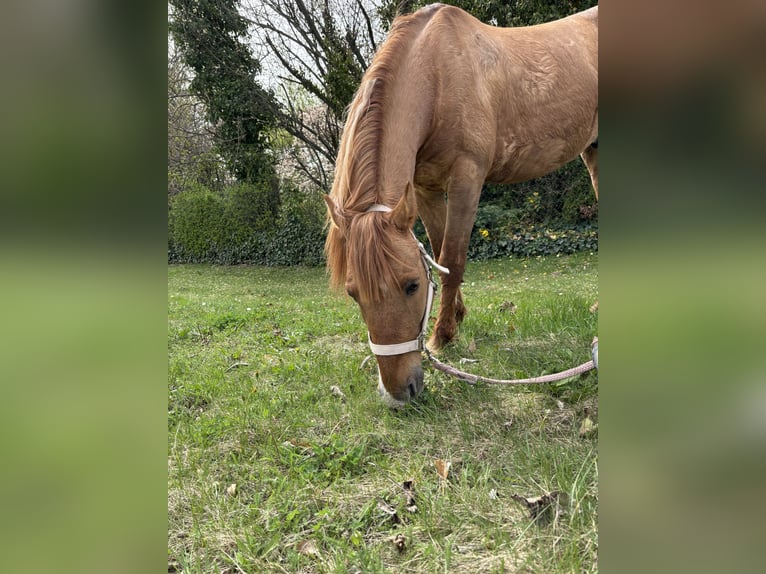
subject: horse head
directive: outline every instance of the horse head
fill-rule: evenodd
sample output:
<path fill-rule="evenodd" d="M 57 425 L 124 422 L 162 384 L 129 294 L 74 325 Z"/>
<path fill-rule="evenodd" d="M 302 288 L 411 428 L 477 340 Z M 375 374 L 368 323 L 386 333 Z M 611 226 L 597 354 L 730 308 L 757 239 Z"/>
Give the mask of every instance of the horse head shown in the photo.
<path fill-rule="evenodd" d="M 424 386 L 421 353 L 435 287 L 426 262 L 427 254 L 412 232 L 416 214 L 410 186 L 393 209 L 376 203 L 361 213 L 347 214 L 337 206 L 330 196 L 325 196 L 331 219 L 345 246 L 345 277 L 339 278 L 338 283 L 343 282 L 346 292 L 358 305 L 367 328 L 370 347 L 376 357 L 379 376 L 378 390 L 386 403 L 393 407 L 402 406 L 420 393 Z"/>

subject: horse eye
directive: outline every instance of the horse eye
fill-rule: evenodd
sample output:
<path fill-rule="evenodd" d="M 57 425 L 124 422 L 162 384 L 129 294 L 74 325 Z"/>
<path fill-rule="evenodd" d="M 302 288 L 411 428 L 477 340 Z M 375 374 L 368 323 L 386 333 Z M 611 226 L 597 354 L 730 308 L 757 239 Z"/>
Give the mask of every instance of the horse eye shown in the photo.
<path fill-rule="evenodd" d="M 405 292 L 407 296 L 411 296 L 412 295 L 418 290 L 419 286 L 418 282 L 417 281 L 413 281 L 408 283 L 405 289 Z"/>

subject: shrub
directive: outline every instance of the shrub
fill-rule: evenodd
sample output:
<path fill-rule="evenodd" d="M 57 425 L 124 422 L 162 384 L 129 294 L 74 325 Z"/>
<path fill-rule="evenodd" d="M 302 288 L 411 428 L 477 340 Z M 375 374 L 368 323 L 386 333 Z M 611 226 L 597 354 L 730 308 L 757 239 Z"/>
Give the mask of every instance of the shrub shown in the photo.
<path fill-rule="evenodd" d="M 324 229 L 324 204 L 318 196 L 307 196 L 289 188 L 283 189 L 284 206 L 275 212 L 273 199 L 269 196 L 270 190 L 250 184 L 238 184 L 225 189 L 219 194 L 200 186 L 182 192 L 172 198 L 169 213 L 169 262 L 179 263 L 204 261 L 221 264 L 236 264 L 245 263 L 265 265 L 317 265 L 323 263 Z"/>
<path fill-rule="evenodd" d="M 169 260 L 174 261 L 197 262 L 213 259 L 222 244 L 225 233 L 225 222 L 223 202 L 221 196 L 200 185 L 194 185 L 189 189 L 174 196 L 170 201 L 169 220 Z"/>
<path fill-rule="evenodd" d="M 266 238 L 260 260 L 252 262 L 267 265 L 321 265 L 324 261 L 324 249 L 325 233 L 323 227 L 315 222 L 303 220 L 292 214 L 288 214 L 282 221 L 277 230 Z"/>
<path fill-rule="evenodd" d="M 511 234 L 504 233 L 493 235 L 488 229 L 474 228 L 468 250 L 468 258 L 472 260 L 482 260 L 506 256 L 528 257 L 540 255 L 567 254 L 585 250 L 592 251 L 598 251 L 598 230 L 596 225 L 588 223 L 575 226 L 564 226 L 553 228 L 541 225 L 533 225 L 522 228 Z"/>
<path fill-rule="evenodd" d="M 566 224 L 572 225 L 596 219 L 597 213 L 593 208 L 596 201 L 587 170 L 581 160 L 574 160 L 556 171 L 536 179 L 511 185 L 486 184 L 482 192 L 482 203 L 479 208 L 478 218 L 483 206 L 498 206 L 506 215 L 506 219 L 512 226 L 526 226 L 534 224 L 544 224 L 555 226 Z M 580 209 L 588 206 L 588 210 Z"/>
<path fill-rule="evenodd" d="M 323 263 L 325 207 L 320 194 L 301 191 L 287 183 L 281 188 L 279 201 L 274 200 L 274 191 L 269 185 L 239 184 L 228 187 L 218 194 L 198 184 L 172 197 L 169 204 L 169 243 L 168 258 L 170 262 L 209 262 L 221 264 L 296 265 L 319 265 Z M 536 186 L 511 186 L 509 191 L 499 192 L 500 186 L 488 186 L 479 206 L 468 252 L 469 259 L 478 260 L 510 256 L 527 257 L 598 249 L 597 211 L 588 179 L 583 182 L 579 174 L 561 170 L 537 181 Z M 427 236 L 419 219 L 414 230 L 421 242 L 428 246 Z M 541 182 L 559 189 L 554 192 L 541 187 Z M 542 216 L 554 214 L 558 208 L 558 217 L 544 220 Z M 569 171 L 582 167 L 569 165 Z M 558 200 L 564 207 L 554 205 Z"/>
<path fill-rule="evenodd" d="M 250 233 L 264 231 L 275 228 L 279 214 L 279 197 L 274 197 L 270 182 L 259 184 L 240 183 L 225 188 L 223 192 L 224 218 L 231 227 L 232 235 L 231 240 L 235 242 Z"/>

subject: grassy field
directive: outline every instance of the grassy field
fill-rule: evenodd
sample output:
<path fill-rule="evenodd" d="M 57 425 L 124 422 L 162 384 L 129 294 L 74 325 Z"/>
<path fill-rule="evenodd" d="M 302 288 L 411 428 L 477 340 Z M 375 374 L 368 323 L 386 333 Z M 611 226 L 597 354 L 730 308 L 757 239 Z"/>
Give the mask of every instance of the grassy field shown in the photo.
<path fill-rule="evenodd" d="M 347 296 L 328 291 L 324 268 L 270 268 L 189 265 L 169 267 L 168 572 L 202 573 L 237 572 L 597 572 L 597 429 L 585 432 L 597 419 L 597 375 L 592 372 L 561 384 L 525 387 L 471 386 L 426 368 L 426 389 L 415 403 L 399 411 L 388 410 L 377 396 L 374 360 L 367 361 L 366 331 L 355 304 Z M 597 255 L 584 253 L 571 256 L 475 263 L 468 265 L 463 293 L 469 311 L 456 342 L 439 354 L 441 359 L 464 368 L 493 377 L 533 376 L 561 370 L 589 360 L 590 341 L 597 332 L 597 315 L 589 310 L 597 298 Z M 554 491 L 561 494 L 535 520 L 519 496 L 531 499 Z"/>

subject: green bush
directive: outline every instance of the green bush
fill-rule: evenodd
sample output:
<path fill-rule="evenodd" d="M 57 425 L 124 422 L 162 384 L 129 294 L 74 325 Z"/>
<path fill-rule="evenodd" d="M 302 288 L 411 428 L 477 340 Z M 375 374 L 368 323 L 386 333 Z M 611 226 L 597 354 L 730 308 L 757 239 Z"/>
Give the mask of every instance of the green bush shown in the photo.
<path fill-rule="evenodd" d="M 168 260 L 173 263 L 210 262 L 220 264 L 301 265 L 317 265 L 323 263 L 324 229 L 324 204 L 319 197 L 308 196 L 290 188 L 283 190 L 284 205 L 278 210 L 274 209 L 273 197 L 269 197 L 270 190 L 250 184 L 236 184 L 216 193 L 198 185 L 171 198 L 169 215 L 169 241 Z"/>
<path fill-rule="evenodd" d="M 540 225 L 533 225 L 524 227 L 511 234 L 503 233 L 496 235 L 484 228 L 474 228 L 468 250 L 468 258 L 475 261 L 507 256 L 528 257 L 540 255 L 569 254 L 580 251 L 598 251 L 598 229 L 596 225 L 589 223 L 573 226 L 563 226 L 556 228 Z"/>
<path fill-rule="evenodd" d="M 169 204 L 169 243 L 168 258 L 170 262 L 208 262 L 222 264 L 295 265 L 320 265 L 324 263 L 325 207 L 320 195 L 303 192 L 288 183 L 283 186 L 276 201 L 272 187 L 238 183 L 215 193 L 199 184 L 172 197 Z M 487 186 L 478 210 L 468 252 L 469 259 L 478 260 L 510 256 L 524 257 L 554 254 L 567 254 L 582 250 L 596 251 L 598 247 L 597 209 L 587 173 L 583 181 L 581 165 L 571 164 L 559 172 L 519 186 Z M 417 221 L 414 232 L 424 244 L 429 244 L 422 223 Z"/>
<path fill-rule="evenodd" d="M 501 209 L 508 224 L 515 227 L 536 224 L 545 224 L 556 227 L 563 225 L 574 225 L 597 220 L 596 202 L 589 175 L 583 163 L 579 160 L 574 160 L 555 171 L 540 178 L 512 185 L 487 184 L 483 187 L 481 202 L 477 215 L 478 219 L 484 206 L 495 206 Z M 481 225 L 486 229 L 494 226 Z"/>
<path fill-rule="evenodd" d="M 302 220 L 292 214 L 288 214 L 281 223 L 278 229 L 267 237 L 260 257 L 249 262 L 267 265 L 319 265 L 324 263 L 324 250 L 325 233 L 323 226 L 311 221 Z"/>
<path fill-rule="evenodd" d="M 582 162 L 578 160 L 569 163 L 558 170 L 540 178 L 514 185 L 485 185 L 468 249 L 468 259 L 480 260 L 513 255 L 521 257 L 556 254 L 567 254 L 583 250 L 596 251 L 598 247 L 598 207 L 587 170 Z"/>
<path fill-rule="evenodd" d="M 259 185 L 243 183 L 239 183 L 228 187 L 223 190 L 222 198 L 224 209 L 224 218 L 231 227 L 232 241 L 236 242 L 253 231 L 260 232 L 275 228 L 277 219 L 279 215 L 279 196 L 274 194 L 270 183 L 264 183 Z"/>
<path fill-rule="evenodd" d="M 199 262 L 212 259 L 225 242 L 226 228 L 223 202 L 221 196 L 200 185 L 195 185 L 189 189 L 174 196 L 170 201 L 169 218 L 169 259 L 173 261 Z"/>

